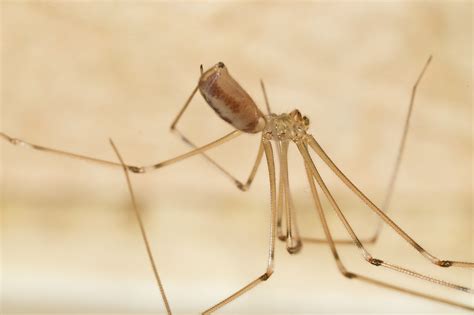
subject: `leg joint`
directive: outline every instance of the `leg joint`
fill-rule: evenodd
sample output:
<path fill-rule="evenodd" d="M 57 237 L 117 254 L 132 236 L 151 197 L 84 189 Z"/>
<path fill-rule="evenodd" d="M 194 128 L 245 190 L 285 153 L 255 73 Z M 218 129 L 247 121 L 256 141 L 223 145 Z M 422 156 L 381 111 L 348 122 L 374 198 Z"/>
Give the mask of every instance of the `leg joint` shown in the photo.
<path fill-rule="evenodd" d="M 234 181 L 236 186 L 237 186 L 237 188 L 244 192 L 246 192 L 248 190 L 248 186 L 246 183 L 245 185 L 239 181 L 237 180 Z"/>
<path fill-rule="evenodd" d="M 366 260 L 371 264 L 375 266 L 379 266 L 383 264 L 385 262 L 382 260 L 370 257 L 370 258 Z"/>
<path fill-rule="evenodd" d="M 128 170 L 134 173 L 136 173 L 140 174 L 145 173 L 145 167 L 129 166 L 128 165 Z"/>
<path fill-rule="evenodd" d="M 274 271 L 273 269 L 269 269 L 259 278 L 263 281 L 267 281 L 273 273 Z"/>
<path fill-rule="evenodd" d="M 342 275 L 347 278 L 350 279 L 352 279 L 356 277 L 357 276 L 353 273 L 346 270 L 341 270 Z"/>
<path fill-rule="evenodd" d="M 451 267 L 453 265 L 452 261 L 446 260 L 438 260 L 434 263 L 437 265 L 441 267 Z"/>

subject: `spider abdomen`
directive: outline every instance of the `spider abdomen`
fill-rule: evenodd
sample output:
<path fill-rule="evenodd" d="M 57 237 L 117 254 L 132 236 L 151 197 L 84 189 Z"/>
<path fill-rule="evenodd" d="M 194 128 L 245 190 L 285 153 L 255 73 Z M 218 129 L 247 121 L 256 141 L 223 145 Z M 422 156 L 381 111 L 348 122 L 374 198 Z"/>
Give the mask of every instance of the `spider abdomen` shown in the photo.
<path fill-rule="evenodd" d="M 235 128 L 248 133 L 257 133 L 263 130 L 265 126 L 265 120 L 264 116 L 255 103 L 245 90 L 231 77 L 223 63 L 220 62 L 213 67 L 202 74 L 199 83 L 199 90 L 206 101 L 211 107 L 221 118 L 235 127 Z"/>

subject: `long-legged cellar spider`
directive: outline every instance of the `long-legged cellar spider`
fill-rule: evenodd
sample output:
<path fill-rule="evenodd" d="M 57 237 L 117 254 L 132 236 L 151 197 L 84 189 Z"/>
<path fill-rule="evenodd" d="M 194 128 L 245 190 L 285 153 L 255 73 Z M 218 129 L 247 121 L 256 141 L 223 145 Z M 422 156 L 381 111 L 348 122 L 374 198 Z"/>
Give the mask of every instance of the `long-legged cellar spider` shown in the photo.
<path fill-rule="evenodd" d="M 382 224 L 386 224 L 430 263 L 443 267 L 473 268 L 474 263 L 440 258 L 426 250 L 391 219 L 384 210 L 389 209 L 390 198 L 396 179 L 407 135 L 408 127 L 417 87 L 431 59 L 430 56 L 413 87 L 409 109 L 395 166 L 392 173 L 388 195 L 382 206 L 377 206 L 339 169 L 308 130 L 310 124 L 309 119 L 297 110 L 278 115 L 271 111 L 263 83 L 262 88 L 268 113 L 264 114 L 256 105 L 252 99 L 230 75 L 225 65 L 221 61 L 205 72 L 201 65 L 201 75 L 198 84 L 171 125 L 171 129 L 177 133 L 193 149 L 185 154 L 148 166 L 133 166 L 125 164 L 112 141 L 111 142 L 120 162 L 109 161 L 32 144 L 1 132 L 0 136 L 5 140 L 15 145 L 110 166 L 123 167 L 135 212 L 139 223 L 148 254 L 166 310 L 170 315 L 172 309 L 159 276 L 136 202 L 129 176 L 129 172 L 140 174 L 153 171 L 197 155 L 202 155 L 233 181 L 238 188 L 245 191 L 249 189 L 264 155 L 266 159 L 271 195 L 269 245 L 267 266 L 261 275 L 202 313 L 208 314 L 216 311 L 271 277 L 274 272 L 274 255 L 276 238 L 286 242 L 287 251 L 291 254 L 299 252 L 304 242 L 315 242 L 328 244 L 340 273 L 349 279 L 354 279 L 461 308 L 473 310 L 471 306 L 378 280 L 372 277 L 350 271 L 340 259 L 336 245 L 340 243 L 353 244 L 360 250 L 362 258 L 368 263 L 376 267 L 390 269 L 396 272 L 441 286 L 472 294 L 474 289 L 431 277 L 373 256 L 365 244 L 377 242 Z M 295 217 L 295 211 L 290 190 L 288 166 L 288 151 L 290 144 L 294 144 L 299 152 L 305 169 L 315 208 L 322 224 L 324 239 L 305 238 L 300 236 Z M 328 188 L 313 160 L 311 153 L 316 154 L 358 198 L 362 200 L 370 210 L 380 218 L 379 225 L 373 237 L 365 240 L 359 238 L 336 200 Z M 228 134 L 203 146 L 197 146 L 176 128 L 177 124 L 198 90 L 207 102 L 218 115 L 236 129 Z M 256 159 L 247 180 L 243 182 L 238 180 L 205 152 L 237 137 L 243 133 L 260 134 L 261 139 Z M 337 240 L 333 239 L 320 198 L 321 193 L 326 198 L 350 237 L 346 240 Z M 279 158 L 279 169 L 276 168 L 275 155 Z"/>

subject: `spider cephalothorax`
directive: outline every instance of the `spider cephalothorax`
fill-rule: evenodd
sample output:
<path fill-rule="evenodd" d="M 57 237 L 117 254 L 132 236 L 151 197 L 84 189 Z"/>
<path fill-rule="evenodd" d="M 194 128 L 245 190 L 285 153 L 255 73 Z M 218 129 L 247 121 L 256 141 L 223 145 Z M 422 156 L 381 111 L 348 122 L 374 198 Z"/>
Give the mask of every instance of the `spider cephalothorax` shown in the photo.
<path fill-rule="evenodd" d="M 294 110 L 288 114 L 284 113 L 279 115 L 273 114 L 267 116 L 267 123 L 264 132 L 265 138 L 270 139 L 277 141 L 296 141 L 300 140 L 304 136 L 305 136 L 309 126 L 309 120 L 306 116 L 302 116 L 299 110 Z"/>

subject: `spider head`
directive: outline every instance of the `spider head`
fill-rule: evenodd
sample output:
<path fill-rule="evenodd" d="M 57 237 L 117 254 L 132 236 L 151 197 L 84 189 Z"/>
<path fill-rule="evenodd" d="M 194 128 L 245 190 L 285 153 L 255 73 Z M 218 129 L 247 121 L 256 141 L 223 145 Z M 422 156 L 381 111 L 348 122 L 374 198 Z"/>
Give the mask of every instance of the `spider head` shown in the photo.
<path fill-rule="evenodd" d="M 300 125 L 305 128 L 305 132 L 308 128 L 310 123 L 310 121 L 308 117 L 302 115 L 298 109 L 296 109 L 289 113 L 289 115 L 291 118 L 295 123 L 296 124 Z"/>
<path fill-rule="evenodd" d="M 288 114 L 274 115 L 274 114 L 268 117 L 268 122 L 266 127 L 264 131 L 269 139 L 272 139 L 278 141 L 289 141 L 287 140 L 297 141 L 306 135 L 309 125 L 309 119 L 301 114 L 298 110 L 294 110 Z"/>

